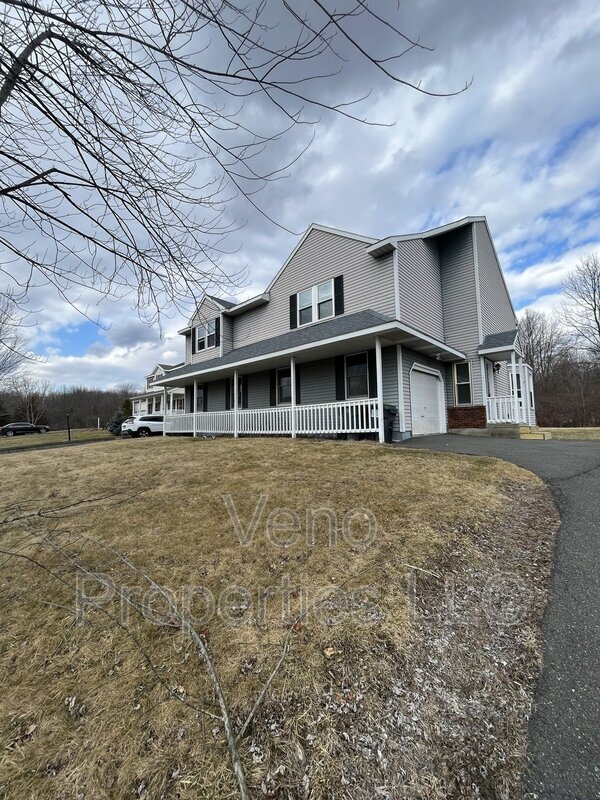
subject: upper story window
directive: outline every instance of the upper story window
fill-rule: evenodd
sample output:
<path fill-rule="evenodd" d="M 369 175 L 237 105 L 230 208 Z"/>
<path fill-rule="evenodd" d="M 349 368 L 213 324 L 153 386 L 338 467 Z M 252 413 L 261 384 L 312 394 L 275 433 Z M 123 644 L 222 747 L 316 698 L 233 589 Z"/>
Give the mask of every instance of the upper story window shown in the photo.
<path fill-rule="evenodd" d="M 214 320 L 209 322 L 206 329 L 206 347 L 209 348 L 216 346 L 216 324 Z"/>
<path fill-rule="evenodd" d="M 470 405 L 472 401 L 471 362 L 460 362 L 454 364 L 454 396 L 456 405 Z"/>
<path fill-rule="evenodd" d="M 290 327 L 292 329 L 330 318 L 344 313 L 344 282 L 343 275 L 341 275 L 291 295 L 289 299 Z"/>
<path fill-rule="evenodd" d="M 299 326 L 311 323 L 311 322 L 328 318 L 334 316 L 334 281 L 332 279 L 307 289 L 298 293 L 298 324 Z"/>
<path fill-rule="evenodd" d="M 193 329 L 192 353 L 199 352 L 205 349 L 213 348 L 219 345 L 219 337 L 218 332 L 219 326 L 218 319 L 214 319 Z"/>

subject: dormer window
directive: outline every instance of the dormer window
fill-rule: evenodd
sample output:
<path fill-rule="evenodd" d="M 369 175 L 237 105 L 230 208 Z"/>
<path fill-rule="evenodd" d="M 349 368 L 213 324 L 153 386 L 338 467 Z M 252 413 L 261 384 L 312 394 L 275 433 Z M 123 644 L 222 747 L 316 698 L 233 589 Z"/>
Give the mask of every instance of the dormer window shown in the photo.
<path fill-rule="evenodd" d="M 321 320 L 334 316 L 334 281 L 332 279 L 302 291 L 297 294 L 298 321 L 298 326 L 306 325 L 314 321 Z"/>
<path fill-rule="evenodd" d="M 196 329 L 197 343 L 197 351 L 205 350 L 206 345 L 206 330 L 205 326 L 200 326 Z"/>

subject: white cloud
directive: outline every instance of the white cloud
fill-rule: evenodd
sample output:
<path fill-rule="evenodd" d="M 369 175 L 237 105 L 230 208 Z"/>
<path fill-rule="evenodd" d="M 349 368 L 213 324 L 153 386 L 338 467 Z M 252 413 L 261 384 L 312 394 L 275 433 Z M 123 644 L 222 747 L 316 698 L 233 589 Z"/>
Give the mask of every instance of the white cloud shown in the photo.
<path fill-rule="evenodd" d="M 575 0 L 567 5 L 557 0 L 509 0 L 501 4 L 483 4 L 477 0 L 450 4 L 443 0 L 431 1 L 401 8 L 402 28 L 436 46 L 435 53 L 411 53 L 405 61 L 406 77 L 436 89 L 457 88 L 474 75 L 472 88 L 457 97 L 429 98 L 397 85 L 374 83 L 371 97 L 360 111 L 371 119 L 395 121 L 394 127 L 368 127 L 331 115 L 322 115 L 313 147 L 290 171 L 290 178 L 270 184 L 258 199 L 267 214 L 296 234 L 314 221 L 376 236 L 415 231 L 468 214 L 486 214 L 516 303 L 549 311 L 559 300 L 561 280 L 586 251 L 600 248 L 600 128 L 597 75 L 600 65 L 600 6 L 592 0 Z M 57 383 L 113 384 L 132 381 L 139 383 L 155 362 L 182 360 L 183 340 L 174 333 L 182 323 L 179 315 L 168 321 L 164 341 L 139 327 L 129 302 L 99 305 L 92 296 L 81 298 L 113 327 L 103 338 L 105 345 L 81 357 L 65 357 L 56 352 L 64 326 L 77 324 L 77 314 L 54 297 L 39 289 L 34 300 L 42 306 L 33 342 L 42 349 L 50 348 L 48 362 L 37 368 Z M 264 289 L 298 239 L 237 202 L 235 212 L 249 223 L 230 239 L 232 253 L 223 260 L 231 272 L 248 267 L 250 280 L 238 291 L 239 300 Z M 344 92 L 357 95 L 374 77 L 352 69 L 340 78 Z M 306 139 L 305 128 L 286 144 L 290 152 Z"/>

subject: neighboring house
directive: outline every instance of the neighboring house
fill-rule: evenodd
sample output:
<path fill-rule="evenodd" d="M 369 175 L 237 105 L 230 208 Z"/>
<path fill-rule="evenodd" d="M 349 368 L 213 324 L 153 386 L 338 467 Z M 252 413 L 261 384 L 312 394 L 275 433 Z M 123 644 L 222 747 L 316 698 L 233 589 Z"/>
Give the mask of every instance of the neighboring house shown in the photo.
<path fill-rule="evenodd" d="M 494 423 L 535 423 L 531 369 L 523 363 L 517 335 L 517 322 L 485 217 L 469 217 L 423 233 L 375 239 L 312 224 L 264 292 L 239 304 L 206 295 L 188 325 L 178 333 L 185 337 L 185 363 L 152 382 L 167 393 L 177 387 L 185 392 L 185 414 L 166 416 L 165 433 L 223 434 L 373 434 L 384 440 L 384 404 L 397 408 L 393 439 L 445 431 L 449 428 L 481 428 Z"/>
<path fill-rule="evenodd" d="M 170 370 L 183 366 L 183 362 L 175 365 L 157 364 L 152 372 L 145 377 L 145 384 L 144 391 L 130 398 L 133 415 L 163 413 L 166 406 L 167 413 L 184 413 L 185 407 L 185 396 L 184 389 L 174 388 L 168 390 L 165 397 L 163 387 L 154 385 L 156 381 L 165 377 Z"/>

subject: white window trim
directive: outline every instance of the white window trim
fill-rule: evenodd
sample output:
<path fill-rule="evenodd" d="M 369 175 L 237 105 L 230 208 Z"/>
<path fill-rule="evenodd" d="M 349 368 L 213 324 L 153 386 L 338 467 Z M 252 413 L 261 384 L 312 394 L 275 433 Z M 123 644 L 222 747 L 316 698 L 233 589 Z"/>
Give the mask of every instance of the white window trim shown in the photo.
<path fill-rule="evenodd" d="M 279 380 L 279 373 L 285 371 L 290 372 L 290 393 L 291 391 L 291 367 L 282 367 L 276 369 L 276 405 L 279 406 L 287 407 L 291 406 L 291 401 L 280 402 L 279 397 L 279 387 L 280 389 Z"/>
<path fill-rule="evenodd" d="M 216 343 L 216 324 L 215 320 L 198 323 L 194 330 L 194 334 L 196 338 L 196 346 L 195 348 L 196 354 L 205 350 L 215 349 L 218 345 Z M 208 341 L 209 335 L 215 336 L 215 344 L 209 345 Z M 201 327 L 204 331 L 204 335 L 200 337 L 200 331 Z M 212 332 L 208 331 L 211 324 L 213 328 Z M 204 343 L 202 348 L 199 346 L 201 341 Z"/>
<path fill-rule="evenodd" d="M 360 351 L 344 355 L 344 392 L 346 400 L 353 400 L 368 399 L 370 395 L 369 368 L 369 355 L 368 351 Z M 367 393 L 364 395 L 359 395 L 351 397 L 348 397 L 348 392 L 347 359 L 349 357 L 357 356 L 358 355 L 366 355 L 367 385 Z"/>
<path fill-rule="evenodd" d="M 453 393 L 454 405 L 457 406 L 468 407 L 473 405 L 473 385 L 472 366 L 470 361 L 463 361 L 459 362 L 454 362 L 452 371 L 453 373 Z M 468 364 L 469 378 L 468 384 L 470 388 L 470 403 L 458 403 L 457 375 L 456 368 L 458 364 Z M 466 385 L 467 381 L 462 381 L 460 385 Z"/>
<path fill-rule="evenodd" d="M 297 327 L 303 327 L 330 319 L 334 317 L 336 312 L 335 305 L 335 290 L 334 279 L 331 278 L 300 291 L 296 293 L 297 301 L 296 303 Z M 318 307 L 319 303 L 318 296 L 318 287 L 328 283 L 331 285 L 331 292 L 332 314 L 322 318 L 318 318 Z M 311 290 L 312 307 L 312 317 L 310 322 L 300 322 L 300 294 Z M 309 308 L 307 306 L 302 308 Z"/>

